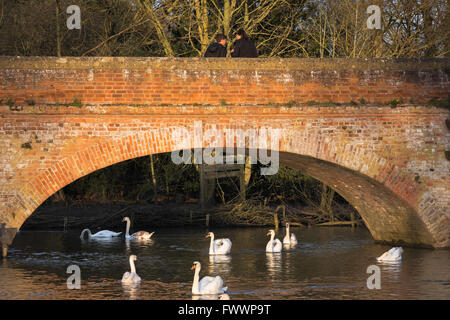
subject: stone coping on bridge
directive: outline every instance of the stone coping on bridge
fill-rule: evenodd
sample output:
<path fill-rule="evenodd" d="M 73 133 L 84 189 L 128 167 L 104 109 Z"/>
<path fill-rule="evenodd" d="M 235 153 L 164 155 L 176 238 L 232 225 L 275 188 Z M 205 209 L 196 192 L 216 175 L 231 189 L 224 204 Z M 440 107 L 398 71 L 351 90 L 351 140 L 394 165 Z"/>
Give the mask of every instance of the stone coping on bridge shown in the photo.
<path fill-rule="evenodd" d="M 269 105 L 288 106 L 311 103 L 334 104 L 361 103 L 380 104 L 392 102 L 395 107 L 400 102 L 413 104 L 440 103 L 447 99 L 450 88 L 449 74 L 450 59 L 337 59 L 269 58 L 247 59 L 170 58 L 101 57 L 0 57 L 0 100 L 9 105 L 108 105 L 151 105 L 155 106 L 172 105 Z"/>
<path fill-rule="evenodd" d="M 229 105 L 225 106 L 217 105 L 207 105 L 203 106 L 193 105 L 188 105 L 180 106 L 176 105 L 168 106 L 158 106 L 150 105 L 140 106 L 118 105 L 88 105 L 80 107 L 60 105 L 10 106 L 0 104 L 0 115 L 91 115 L 161 115 L 166 116 L 171 115 L 225 115 L 229 116 L 236 115 L 255 115 L 262 116 L 267 115 L 306 116 L 330 114 L 334 114 L 337 116 L 346 117 L 345 111 L 368 116 L 372 115 L 377 116 L 383 116 L 388 111 L 391 116 L 396 114 L 400 116 L 414 114 L 420 115 L 431 114 L 448 114 L 448 108 L 436 106 L 414 105 L 405 105 L 401 107 L 393 107 L 388 105 L 372 104 L 362 105 L 358 106 L 347 104 L 336 106 L 323 105 L 319 104 L 284 106 L 269 106 L 265 105 L 253 106 Z"/>
<path fill-rule="evenodd" d="M 222 58 L 178 58 L 156 57 L 77 57 L 23 56 L 0 56 L 0 69 L 29 69 L 33 70 L 56 69 L 81 70 L 121 70 L 125 69 L 136 70 L 145 70 L 149 69 L 162 70 L 231 70 L 254 71 L 315 71 L 326 70 L 331 71 L 352 70 L 369 71 L 373 70 L 400 71 L 442 70 L 448 74 L 450 67 L 450 58 L 424 58 L 420 59 L 406 58 L 397 59 L 389 58 L 363 59 L 335 58 Z"/>

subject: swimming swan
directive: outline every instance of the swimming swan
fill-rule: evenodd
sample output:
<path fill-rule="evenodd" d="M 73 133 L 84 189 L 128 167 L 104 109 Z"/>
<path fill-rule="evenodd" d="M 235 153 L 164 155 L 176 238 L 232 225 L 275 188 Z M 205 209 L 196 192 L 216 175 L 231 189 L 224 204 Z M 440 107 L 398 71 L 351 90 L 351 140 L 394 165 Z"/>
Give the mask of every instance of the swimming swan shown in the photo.
<path fill-rule="evenodd" d="M 193 283 L 192 290 L 192 295 L 215 295 L 225 293 L 228 287 L 223 287 L 223 279 L 219 276 L 213 277 L 207 276 L 203 277 L 199 282 L 199 273 L 201 269 L 201 265 L 199 261 L 194 261 L 191 270 L 195 270 Z"/>
<path fill-rule="evenodd" d="M 288 223 L 286 223 L 286 234 L 283 240 L 283 244 L 291 245 L 295 245 L 297 244 L 297 240 L 295 235 L 294 233 L 290 233 L 290 224 Z"/>
<path fill-rule="evenodd" d="M 120 234 L 123 232 L 114 232 L 107 230 L 103 230 L 98 232 L 94 234 L 93 235 L 89 229 L 84 229 L 81 234 L 79 238 L 84 239 L 84 234 L 86 233 L 88 234 L 88 238 L 108 238 L 120 236 Z"/>
<path fill-rule="evenodd" d="M 137 275 L 134 263 L 137 259 L 136 255 L 131 255 L 129 259 L 130 264 L 131 272 L 128 272 L 128 271 L 123 274 L 122 283 L 129 284 L 134 284 L 139 283 L 141 282 L 141 278 Z"/>
<path fill-rule="evenodd" d="M 402 256 L 403 250 L 401 247 L 393 247 L 388 251 L 382 254 L 381 256 L 377 257 L 377 261 L 382 262 L 395 262 L 400 261 L 402 260 Z"/>
<path fill-rule="evenodd" d="M 126 229 L 125 239 L 130 239 L 147 240 L 151 238 L 154 233 L 155 232 L 150 233 L 146 231 L 140 231 L 136 232 L 131 235 L 129 233 L 130 225 L 130 221 L 129 217 L 125 217 L 122 221 L 124 222 L 125 221 L 127 222 Z"/>
<path fill-rule="evenodd" d="M 230 240 L 231 239 L 226 238 L 214 240 L 214 234 L 213 232 L 209 232 L 206 236 L 206 238 L 210 237 L 211 238 L 209 251 L 209 255 L 226 255 L 230 254 L 230 252 L 232 244 Z"/>
<path fill-rule="evenodd" d="M 266 234 L 271 236 L 271 238 L 267 244 L 266 247 L 266 252 L 281 252 L 282 250 L 282 244 L 280 240 L 278 239 L 274 239 L 275 235 L 275 231 L 273 230 L 268 230 L 270 231 Z"/>

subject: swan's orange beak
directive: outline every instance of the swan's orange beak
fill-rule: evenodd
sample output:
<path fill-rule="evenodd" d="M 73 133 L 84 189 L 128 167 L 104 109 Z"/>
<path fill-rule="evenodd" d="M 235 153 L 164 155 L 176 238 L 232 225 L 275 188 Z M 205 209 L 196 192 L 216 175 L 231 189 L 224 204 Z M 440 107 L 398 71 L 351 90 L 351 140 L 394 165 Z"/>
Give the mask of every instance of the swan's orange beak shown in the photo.
<path fill-rule="evenodd" d="M 191 268 L 191 270 L 194 270 L 196 267 L 194 264 Z"/>
<path fill-rule="evenodd" d="M 272 234 L 270 233 L 269 231 L 266 235 L 268 236 Z"/>
<path fill-rule="evenodd" d="M 207 238 L 211 236 L 208 234 L 204 237 Z"/>

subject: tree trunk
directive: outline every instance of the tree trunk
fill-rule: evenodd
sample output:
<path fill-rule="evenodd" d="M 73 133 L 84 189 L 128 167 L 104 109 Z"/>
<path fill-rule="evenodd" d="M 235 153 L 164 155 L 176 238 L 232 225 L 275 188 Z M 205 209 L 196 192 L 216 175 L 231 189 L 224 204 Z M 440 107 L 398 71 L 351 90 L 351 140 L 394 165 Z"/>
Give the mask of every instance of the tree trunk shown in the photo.
<path fill-rule="evenodd" d="M 250 156 L 246 156 L 245 159 L 245 166 L 244 170 L 245 178 L 245 186 L 248 186 L 251 178 L 251 174 L 252 166 Z"/>
<path fill-rule="evenodd" d="M 431 10 L 431 5 L 425 5 L 424 9 L 422 11 L 424 22 L 424 38 L 429 40 L 431 44 L 425 49 L 425 56 L 428 57 L 434 57 L 436 54 L 437 50 L 436 45 L 432 42 L 434 42 L 435 36 L 433 28 L 433 20 Z"/>
<path fill-rule="evenodd" d="M 166 188 L 167 200 L 169 200 L 170 193 L 169 186 L 169 180 L 168 173 L 165 169 L 165 184 Z"/>
<path fill-rule="evenodd" d="M 323 183 L 322 182 L 322 187 L 321 198 L 320 207 L 322 210 L 326 210 L 327 196 L 327 185 Z"/>
<path fill-rule="evenodd" d="M 320 207 L 322 213 L 327 214 L 329 215 L 330 221 L 334 221 L 334 214 L 332 208 L 332 204 L 334 197 L 335 191 L 327 186 L 326 184 L 322 183 L 322 189 Z"/>
<path fill-rule="evenodd" d="M 144 9 L 147 12 L 156 31 L 157 36 L 159 41 L 162 45 L 166 56 L 168 57 L 172 57 L 176 56 L 165 32 L 164 27 L 161 23 L 153 8 L 154 4 L 152 0 L 150 4 L 146 2 L 140 2 L 141 6 L 142 4 Z"/>
<path fill-rule="evenodd" d="M 154 196 L 154 203 L 157 203 L 157 183 L 155 174 L 154 165 L 153 157 L 154 156 L 150 155 L 150 158 L 151 174 L 153 186 Z"/>
<path fill-rule="evenodd" d="M 373 30 L 375 33 L 375 49 L 374 56 L 375 58 L 379 58 L 383 57 L 383 35 L 384 31 L 383 18 L 383 1 L 381 0 L 377 0 L 375 4 L 379 6 L 381 10 L 381 29 L 377 29 Z"/>
<path fill-rule="evenodd" d="M 56 0 L 56 4 L 55 8 L 56 14 L 56 38 L 57 56 L 60 57 L 61 57 L 61 36 L 59 18 L 59 14 L 60 10 L 59 8 L 60 4 L 60 0 Z"/>
<path fill-rule="evenodd" d="M 202 57 L 205 53 L 209 43 L 209 35 L 208 26 L 209 22 L 208 15 L 208 8 L 206 0 L 194 0 L 194 4 L 198 31 L 199 35 L 199 39 L 201 46 L 200 53 Z"/>
<path fill-rule="evenodd" d="M 334 222 L 334 213 L 332 208 L 332 204 L 334 197 L 335 192 L 333 189 L 329 188 L 328 187 L 329 191 L 327 195 L 327 210 L 329 214 L 330 218 L 330 221 Z"/>

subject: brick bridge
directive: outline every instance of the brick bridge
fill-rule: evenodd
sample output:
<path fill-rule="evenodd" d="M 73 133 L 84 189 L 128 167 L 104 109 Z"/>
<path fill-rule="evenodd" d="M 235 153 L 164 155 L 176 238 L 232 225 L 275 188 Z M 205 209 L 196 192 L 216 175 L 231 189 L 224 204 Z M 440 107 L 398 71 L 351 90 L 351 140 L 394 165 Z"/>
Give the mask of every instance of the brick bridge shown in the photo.
<path fill-rule="evenodd" d="M 228 59 L 100 58 L 0 57 L 0 223 L 6 223 L 1 240 L 5 248 L 11 243 L 16 231 L 43 201 L 63 187 L 77 179 L 94 171 L 131 158 L 172 151 L 180 148 L 173 134 L 176 127 L 193 128 L 195 122 L 201 120 L 203 129 L 213 128 L 244 129 L 276 128 L 280 130 L 280 163 L 302 171 L 332 187 L 357 209 L 375 240 L 384 242 L 433 247 L 450 247 L 450 162 L 445 151 L 450 149 L 449 108 L 430 106 L 429 101 L 448 99 L 450 59 L 410 60 Z M 185 143 L 183 149 L 207 146 L 195 144 L 192 138 Z M 402 106 L 386 105 L 393 100 L 403 100 Z M 235 147 L 236 142 L 226 141 L 224 145 Z"/>

